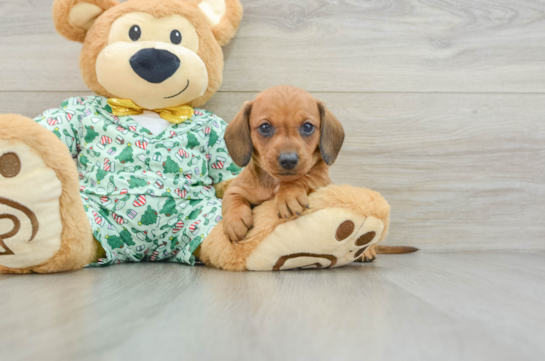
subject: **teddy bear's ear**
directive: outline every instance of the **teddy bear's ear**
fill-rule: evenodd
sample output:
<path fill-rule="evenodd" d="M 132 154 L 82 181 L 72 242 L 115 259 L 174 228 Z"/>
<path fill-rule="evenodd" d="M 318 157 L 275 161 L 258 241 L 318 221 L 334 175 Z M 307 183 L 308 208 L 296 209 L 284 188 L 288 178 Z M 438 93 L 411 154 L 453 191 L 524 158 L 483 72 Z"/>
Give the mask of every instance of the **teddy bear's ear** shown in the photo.
<path fill-rule="evenodd" d="M 69 40 L 83 42 L 88 31 L 92 26 L 97 18 L 105 11 L 119 4 L 116 0 L 55 0 L 53 7 L 53 18 L 57 31 L 63 36 Z"/>
<path fill-rule="evenodd" d="M 205 13 L 212 28 L 215 37 L 222 46 L 227 44 L 235 34 L 242 19 L 243 9 L 239 0 L 202 0 L 198 5 L 201 10 Z"/>

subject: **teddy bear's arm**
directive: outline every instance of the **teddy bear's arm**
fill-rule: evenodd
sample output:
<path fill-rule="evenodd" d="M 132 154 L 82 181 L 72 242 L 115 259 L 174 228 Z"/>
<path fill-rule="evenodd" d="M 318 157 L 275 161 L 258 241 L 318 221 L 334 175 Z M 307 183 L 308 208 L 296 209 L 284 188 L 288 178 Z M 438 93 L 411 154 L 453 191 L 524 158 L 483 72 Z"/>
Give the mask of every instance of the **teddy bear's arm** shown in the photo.
<path fill-rule="evenodd" d="M 81 126 L 78 120 L 79 113 L 78 109 L 72 109 L 64 106 L 61 108 L 55 108 L 46 110 L 43 114 L 34 119 L 38 124 L 54 133 L 68 148 L 73 158 L 79 154 L 79 136 L 82 136 L 80 126 Z M 70 99 L 63 103 L 63 105 L 69 104 Z"/>
<path fill-rule="evenodd" d="M 211 129 L 208 142 L 208 175 L 212 178 L 214 186 L 235 178 L 243 170 L 235 164 L 228 152 L 224 137 L 225 131 L 227 124 L 219 117 L 211 118 L 210 129 Z M 216 189 L 219 188 L 215 186 Z"/>

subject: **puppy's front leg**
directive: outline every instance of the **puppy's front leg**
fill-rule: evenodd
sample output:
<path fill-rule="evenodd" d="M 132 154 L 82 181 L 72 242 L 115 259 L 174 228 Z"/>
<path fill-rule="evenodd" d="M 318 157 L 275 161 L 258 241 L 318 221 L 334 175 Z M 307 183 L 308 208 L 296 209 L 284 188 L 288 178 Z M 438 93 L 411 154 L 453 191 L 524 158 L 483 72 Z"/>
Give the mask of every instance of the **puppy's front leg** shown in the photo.
<path fill-rule="evenodd" d="M 241 187 L 231 186 L 225 193 L 223 201 L 222 211 L 223 217 L 223 228 L 224 232 L 231 242 L 231 243 L 236 242 L 237 243 L 243 239 L 251 228 L 253 228 L 253 215 L 252 210 L 248 201 L 244 195 L 245 191 Z"/>
<path fill-rule="evenodd" d="M 280 218 L 288 218 L 294 215 L 300 215 L 304 209 L 309 207 L 308 193 L 309 191 L 305 185 L 298 182 L 293 182 L 295 183 L 281 184 L 275 197 L 276 209 Z"/>
<path fill-rule="evenodd" d="M 309 208 L 308 194 L 317 189 L 331 184 L 331 181 L 328 175 L 328 168 L 323 161 L 314 167 L 308 175 L 293 182 L 281 184 L 275 197 L 276 207 L 280 218 L 288 218 L 293 215 L 300 215 L 305 208 Z"/>

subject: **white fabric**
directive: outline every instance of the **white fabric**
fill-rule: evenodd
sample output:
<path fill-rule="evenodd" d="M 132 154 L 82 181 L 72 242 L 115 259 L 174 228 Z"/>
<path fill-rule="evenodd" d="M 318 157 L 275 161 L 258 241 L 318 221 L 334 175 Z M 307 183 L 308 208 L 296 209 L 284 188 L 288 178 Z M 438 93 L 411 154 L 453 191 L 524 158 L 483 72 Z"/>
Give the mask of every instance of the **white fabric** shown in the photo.
<path fill-rule="evenodd" d="M 150 131 L 155 137 L 160 134 L 172 124 L 164 119 L 160 117 L 157 113 L 150 111 L 145 111 L 140 115 L 134 115 L 130 117 L 135 120 L 138 124 L 144 127 Z"/>
<path fill-rule="evenodd" d="M 0 196 L 8 199 L 28 208 L 36 217 L 39 224 L 35 238 L 29 242 L 32 234 L 32 228 L 31 219 L 23 212 L 0 202 L 0 214 L 14 215 L 20 221 L 21 227 L 18 233 L 3 241 L 15 255 L 0 255 L 0 265 L 13 269 L 30 267 L 38 265 L 48 260 L 60 249 L 61 243 L 62 222 L 60 215 L 60 205 L 59 200 L 62 190 L 62 185 L 53 170 L 47 167 L 41 158 L 32 152 L 28 146 L 23 144 L 11 144 L 5 140 L 0 140 L 0 155 L 11 152 L 16 153 L 22 163 L 21 172 L 12 178 L 4 178 L 0 173 Z M 6 219 L 0 219 L 0 235 L 11 231 L 14 226 L 13 221 Z M 7 251 L 0 247 L 1 252 Z"/>

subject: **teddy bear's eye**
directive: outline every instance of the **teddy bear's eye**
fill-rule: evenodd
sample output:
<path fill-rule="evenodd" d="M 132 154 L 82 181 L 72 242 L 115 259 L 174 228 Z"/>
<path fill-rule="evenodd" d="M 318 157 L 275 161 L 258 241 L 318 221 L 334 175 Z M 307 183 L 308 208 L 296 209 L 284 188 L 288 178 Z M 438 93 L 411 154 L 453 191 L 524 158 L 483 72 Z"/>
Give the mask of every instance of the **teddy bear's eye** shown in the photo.
<path fill-rule="evenodd" d="M 137 25 L 133 25 L 135 26 L 132 26 L 129 32 L 129 36 L 132 41 L 136 41 L 139 40 L 142 34 L 140 27 Z"/>
<path fill-rule="evenodd" d="M 176 45 L 180 44 L 182 41 L 182 37 L 181 33 L 177 30 L 173 30 L 171 33 L 170 38 L 172 43 Z"/>

